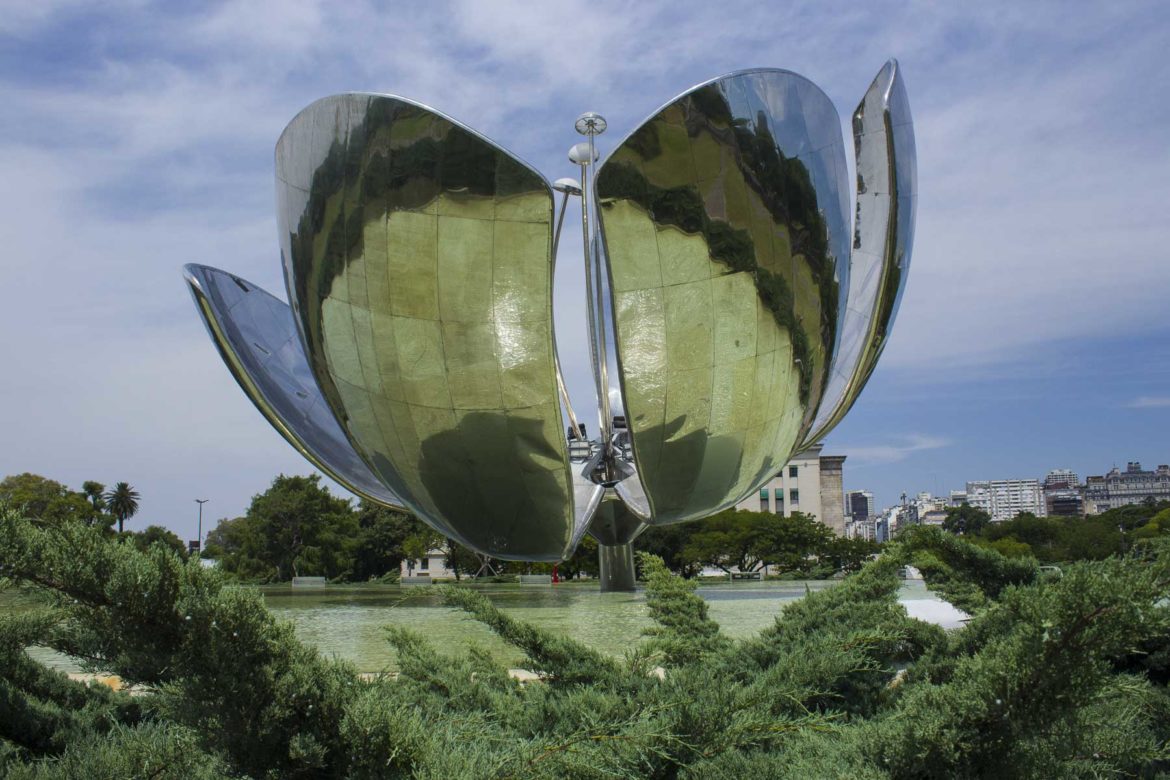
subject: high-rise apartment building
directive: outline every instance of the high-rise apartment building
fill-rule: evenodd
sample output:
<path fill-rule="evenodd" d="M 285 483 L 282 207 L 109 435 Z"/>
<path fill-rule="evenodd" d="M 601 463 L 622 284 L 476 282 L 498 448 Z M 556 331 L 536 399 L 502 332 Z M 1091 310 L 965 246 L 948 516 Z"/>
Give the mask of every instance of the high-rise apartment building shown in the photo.
<path fill-rule="evenodd" d="M 1024 511 L 1040 516 L 1046 516 L 1046 507 L 1039 479 L 1014 479 L 1012 480 L 992 480 L 968 482 L 966 487 L 967 503 L 983 509 L 989 513 L 994 522 L 1008 521 Z"/>

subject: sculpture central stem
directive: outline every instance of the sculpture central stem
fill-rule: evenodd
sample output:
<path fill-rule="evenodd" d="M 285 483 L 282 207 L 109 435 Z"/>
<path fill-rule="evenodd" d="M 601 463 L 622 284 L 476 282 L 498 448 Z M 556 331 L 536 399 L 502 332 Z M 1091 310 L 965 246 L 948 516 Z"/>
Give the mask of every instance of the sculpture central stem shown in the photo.
<path fill-rule="evenodd" d="M 632 543 L 613 545 L 598 544 L 599 560 L 599 579 L 601 592 L 635 592 L 635 564 Z"/>

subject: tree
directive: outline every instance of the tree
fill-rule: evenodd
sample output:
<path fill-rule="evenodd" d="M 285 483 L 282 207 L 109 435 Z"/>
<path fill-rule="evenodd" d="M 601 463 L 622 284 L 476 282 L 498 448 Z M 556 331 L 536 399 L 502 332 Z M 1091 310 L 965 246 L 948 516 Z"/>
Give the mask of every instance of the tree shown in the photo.
<path fill-rule="evenodd" d="M 559 571 L 565 579 L 573 579 L 585 576 L 599 578 L 600 570 L 597 541 L 588 533 L 581 541 L 571 557 L 562 562 L 559 567 Z"/>
<path fill-rule="evenodd" d="M 137 513 L 139 507 L 138 502 L 140 495 L 126 482 L 117 482 L 113 489 L 105 494 L 105 503 L 110 513 L 118 519 L 118 534 L 124 533 L 124 522 Z"/>
<path fill-rule="evenodd" d="M 1170 534 L 1170 507 L 1159 512 L 1150 519 L 1149 522 L 1135 530 L 1132 534 L 1132 538 L 1136 541 L 1147 540 L 1152 539 L 1165 534 Z"/>
<path fill-rule="evenodd" d="M 321 485 L 319 476 L 293 476 L 279 475 L 265 493 L 254 496 L 246 515 L 258 524 L 257 529 L 264 544 L 263 559 L 275 568 L 277 580 L 285 581 L 297 576 L 324 576 L 331 579 L 351 577 L 353 564 L 352 551 L 358 532 L 357 522 L 348 500 L 334 497 Z"/>
<path fill-rule="evenodd" d="M 1006 536 L 993 541 L 988 544 L 989 547 L 1005 557 L 1012 558 L 1029 558 L 1036 557 L 1033 548 L 1028 544 L 1017 539 L 1013 536 Z"/>
<path fill-rule="evenodd" d="M 216 560 L 223 572 L 247 581 L 286 581 L 296 575 L 322 575 L 332 580 L 367 581 L 395 573 L 406 556 L 404 548 L 412 536 L 442 546 L 442 538 L 411 514 L 363 500 L 355 511 L 348 500 L 332 496 L 315 477 L 291 477 L 282 475 L 276 478 L 265 492 L 254 497 L 244 517 L 221 520 L 207 536 L 204 556 Z"/>
<path fill-rule="evenodd" d="M 763 513 L 726 510 L 700 521 L 681 552 L 684 558 L 715 567 L 729 573 L 733 568 L 743 572 L 754 571 L 764 565 L 766 559 L 762 554 L 762 544 L 765 525 L 778 517 Z"/>
<path fill-rule="evenodd" d="M 959 506 L 948 508 L 942 526 L 944 530 L 950 533 L 960 535 L 978 535 L 991 521 L 991 515 L 981 508 L 972 506 L 966 502 Z"/>
<path fill-rule="evenodd" d="M 650 526 L 634 540 L 634 546 L 638 551 L 661 558 L 671 571 L 686 578 L 696 577 L 703 567 L 698 561 L 688 558 L 684 553 L 688 543 L 702 521 L 688 523 L 678 523 L 662 526 Z"/>
<path fill-rule="evenodd" d="M 869 551 L 868 545 L 858 546 L 856 551 L 852 544 L 835 544 L 836 537 L 833 531 L 810 515 L 795 510 L 788 517 L 760 513 L 771 521 L 761 523 L 761 537 L 757 544 L 757 554 L 762 562 L 786 572 L 807 571 L 812 558 L 823 560 L 829 565 L 824 575 L 830 575 L 849 564 L 848 559 L 856 552 Z"/>
<path fill-rule="evenodd" d="M 174 552 L 183 559 L 187 559 L 187 548 L 181 539 L 173 531 L 158 525 L 150 525 L 140 532 L 131 534 L 131 541 L 137 549 L 145 552 L 153 545 L 158 544 Z"/>
<path fill-rule="evenodd" d="M 403 544 L 408 537 L 423 530 L 423 525 L 414 515 L 362 500 L 357 512 L 357 523 L 360 530 L 358 538 L 353 548 L 353 578 L 358 581 L 375 579 L 398 570 L 404 557 Z"/>
<path fill-rule="evenodd" d="M 1042 562 L 1051 563 L 1067 560 L 1067 552 L 1065 542 L 1067 519 L 1052 517 L 1039 517 L 1027 511 L 1005 522 L 988 524 L 982 530 L 982 536 L 994 543 L 1008 539 L 1014 540 L 1017 545 L 1021 543 L 1027 547 L 1026 551 L 1011 545 L 1001 545 L 996 547 L 1001 553 L 1012 557 L 1011 549 L 1020 554 L 1032 555 Z M 1072 522 L 1082 522 L 1078 518 Z"/>
<path fill-rule="evenodd" d="M 695 527 L 681 553 L 682 558 L 714 566 L 728 573 L 734 568 L 742 572 L 757 571 L 766 566 L 774 566 L 783 571 L 805 571 L 810 561 L 816 558 L 834 537 L 832 531 L 812 517 L 799 512 L 786 516 L 763 512 L 727 510 L 695 523 Z"/>
<path fill-rule="evenodd" d="M 444 559 L 445 565 L 455 576 L 459 582 L 464 574 L 475 576 L 482 564 L 481 558 L 473 551 L 450 538 L 444 538 Z"/>
<path fill-rule="evenodd" d="M 829 539 L 823 541 L 818 550 L 818 560 L 823 563 L 834 573 L 840 572 L 849 573 L 859 571 L 866 562 L 881 551 L 881 544 L 862 538 L 849 538 L 832 535 Z"/>
<path fill-rule="evenodd" d="M 223 518 L 207 535 L 204 550 L 204 557 L 215 560 L 222 571 L 245 581 L 266 582 L 277 578 L 276 566 L 267 559 L 265 540 L 259 519 L 245 516 L 232 519 Z"/>
<path fill-rule="evenodd" d="M 408 571 L 412 573 L 415 567 L 415 562 L 429 556 L 430 551 L 441 550 L 445 542 L 445 538 L 436 531 L 427 526 L 420 524 L 420 527 L 405 538 L 402 544 L 402 553 L 407 563 Z"/>
<path fill-rule="evenodd" d="M 104 512 L 106 508 L 104 495 L 105 489 L 105 485 L 99 482 L 88 480 L 82 483 L 82 491 L 93 507 L 98 512 Z"/>
<path fill-rule="evenodd" d="M 72 519 L 90 523 L 98 515 L 82 493 L 72 491 L 63 484 L 36 474 L 23 473 L 6 477 L 0 484 L 0 501 L 22 511 L 28 516 L 43 522 L 60 522 Z"/>

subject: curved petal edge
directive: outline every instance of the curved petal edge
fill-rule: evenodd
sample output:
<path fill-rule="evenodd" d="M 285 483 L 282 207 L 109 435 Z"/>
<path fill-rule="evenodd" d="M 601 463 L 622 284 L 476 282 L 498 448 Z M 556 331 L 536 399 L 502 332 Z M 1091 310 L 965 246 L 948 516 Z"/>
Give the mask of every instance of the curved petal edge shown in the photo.
<path fill-rule="evenodd" d="M 184 275 L 197 308 L 215 346 L 240 387 L 269 423 L 296 449 L 315 466 L 355 494 L 392 508 L 406 508 L 403 501 L 379 481 L 349 444 L 312 377 L 289 306 L 257 286 L 219 269 L 192 264 L 184 266 Z"/>
<path fill-rule="evenodd" d="M 879 72 L 852 116 L 857 167 L 857 202 L 851 258 L 850 281 L 840 345 L 833 367 L 829 390 L 810 434 L 801 446 L 811 446 L 825 437 L 846 415 L 868 381 L 887 342 L 906 284 L 911 258 L 917 199 L 917 179 L 915 141 L 908 99 L 897 61 L 891 59 Z"/>

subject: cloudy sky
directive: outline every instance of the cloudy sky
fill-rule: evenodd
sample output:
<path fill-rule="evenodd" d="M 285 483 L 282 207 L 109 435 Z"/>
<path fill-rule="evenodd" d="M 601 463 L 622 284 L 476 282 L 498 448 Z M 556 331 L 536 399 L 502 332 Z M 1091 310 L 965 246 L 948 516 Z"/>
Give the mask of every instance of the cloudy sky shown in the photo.
<path fill-rule="evenodd" d="M 1039 476 L 1058 466 L 1094 474 L 1136 458 L 1148 465 L 1170 461 L 1170 272 L 1167 183 L 1170 179 L 1170 12 L 1163 3 L 763 3 L 758 0 L 524 3 L 505 0 L 387 4 L 282 0 L 196 4 L 197 12 L 147 2 L 0 1 L 0 463 L 0 475 L 31 471 L 69 483 L 130 481 L 142 494 L 141 511 L 131 528 L 159 522 L 193 538 L 198 496 L 212 518 L 237 515 L 276 473 L 307 473 L 309 468 L 251 407 L 214 352 L 180 278 L 182 263 L 222 266 L 274 292 L 282 292 L 273 208 L 272 145 L 299 108 L 324 95 L 345 91 L 391 92 L 422 100 L 472 125 L 556 178 L 575 173 L 564 154 L 577 139 L 571 122 L 584 109 L 605 114 L 614 141 L 667 99 L 700 81 L 733 69 L 770 65 L 800 72 L 822 86 L 846 118 L 886 58 L 898 57 L 907 81 L 918 139 L 920 204 L 912 273 L 892 341 L 871 383 L 826 449 L 846 455 L 846 487 L 873 489 L 882 505 L 904 492 L 958 488 L 968 479 Z M 559 337 L 565 350 L 584 349 L 574 280 L 567 269 L 558 276 Z M 579 238 L 566 234 L 561 269 L 579 266 Z M 579 408 L 588 404 L 585 376 L 570 376 Z"/>

